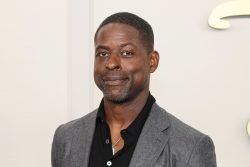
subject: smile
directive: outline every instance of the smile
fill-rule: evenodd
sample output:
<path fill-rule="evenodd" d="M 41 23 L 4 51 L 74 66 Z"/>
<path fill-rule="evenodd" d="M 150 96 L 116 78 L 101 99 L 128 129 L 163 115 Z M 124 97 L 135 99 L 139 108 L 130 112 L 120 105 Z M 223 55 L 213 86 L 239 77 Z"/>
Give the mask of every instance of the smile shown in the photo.
<path fill-rule="evenodd" d="M 109 77 L 104 77 L 103 80 L 104 84 L 108 86 L 117 86 L 124 85 L 128 80 L 128 78 L 122 77 L 113 76 Z"/>

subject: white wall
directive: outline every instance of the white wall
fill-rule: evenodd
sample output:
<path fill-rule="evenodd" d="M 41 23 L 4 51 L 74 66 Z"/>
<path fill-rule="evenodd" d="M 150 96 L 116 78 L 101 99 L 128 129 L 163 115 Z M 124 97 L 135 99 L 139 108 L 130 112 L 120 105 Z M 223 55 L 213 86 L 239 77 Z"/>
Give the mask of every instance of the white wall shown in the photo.
<path fill-rule="evenodd" d="M 250 141 L 246 133 L 246 124 L 250 116 L 250 108 L 249 104 L 250 94 L 250 80 L 249 75 L 250 69 L 249 44 L 250 34 L 249 29 L 250 25 L 249 18 L 242 18 L 232 19 L 233 28 L 223 31 L 217 31 L 207 27 L 207 21 L 209 14 L 222 0 L 200 1 L 196 0 L 186 1 L 168 0 L 151 1 L 139 0 L 135 1 L 99 0 L 56 0 L 52 1 L 46 0 L 27 0 L 19 1 L 9 0 L 0 2 L 0 119 L 1 140 L 0 145 L 0 166 L 12 167 L 16 166 L 27 167 L 43 167 L 50 166 L 50 152 L 52 139 L 55 128 L 62 123 L 85 114 L 98 106 L 101 98 L 101 93 L 93 84 L 93 33 L 102 20 L 107 16 L 117 11 L 128 11 L 136 13 L 150 22 L 155 32 L 155 48 L 159 51 L 161 56 L 159 69 L 152 75 L 151 91 L 159 104 L 181 119 L 212 137 L 215 143 L 219 167 L 233 167 L 237 166 L 246 167 L 250 166 Z"/>
<path fill-rule="evenodd" d="M 92 70 L 90 67 L 92 54 L 90 51 L 92 44 L 92 40 L 91 32 L 93 31 L 92 24 L 93 20 L 92 17 L 92 2 L 85 0 L 72 0 L 71 3 L 71 35 L 71 77 L 70 79 L 71 83 L 71 90 L 72 94 L 71 105 L 72 108 L 71 113 L 71 119 L 77 118 L 81 117 L 84 113 L 88 113 L 90 110 L 90 105 L 93 100 L 92 95 L 91 82 L 90 82 L 92 74 Z"/>
<path fill-rule="evenodd" d="M 70 44 L 69 15 L 70 9 L 67 0 L 25 0 L 19 1 L 9 0 L 0 2 L 0 101 L 0 166 L 5 167 L 43 167 L 50 166 L 50 153 L 53 134 L 56 127 L 60 124 L 69 120 L 70 114 L 70 89 L 69 85 L 70 57 Z"/>
<path fill-rule="evenodd" d="M 89 87 L 90 70 L 89 66 L 90 62 L 90 52 L 91 4 L 89 1 L 75 0 L 56 0 L 52 1 L 46 0 L 28 0 L 18 1 L 10 0 L 0 2 L 0 77 L 0 119 L 1 140 L 0 145 L 0 166 L 12 167 L 16 166 L 27 167 L 41 167 L 50 166 L 50 160 L 51 144 L 55 129 L 61 124 L 67 122 L 72 119 L 81 116 L 89 111 L 91 98 L 90 97 L 91 90 Z"/>

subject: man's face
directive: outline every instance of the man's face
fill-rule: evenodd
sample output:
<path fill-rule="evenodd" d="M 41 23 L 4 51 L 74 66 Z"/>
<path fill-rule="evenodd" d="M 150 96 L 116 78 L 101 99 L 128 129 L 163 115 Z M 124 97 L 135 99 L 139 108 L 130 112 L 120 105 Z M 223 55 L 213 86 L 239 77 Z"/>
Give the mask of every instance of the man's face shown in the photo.
<path fill-rule="evenodd" d="M 133 27 L 125 24 L 117 23 L 109 23 L 100 29 L 96 36 L 95 43 L 95 53 L 94 76 L 95 82 L 98 87 L 104 94 L 104 98 L 108 100 L 116 103 L 120 103 L 125 102 L 132 99 L 136 96 L 143 91 L 148 91 L 149 87 L 150 69 L 150 57 L 147 52 L 140 39 L 139 35 L 139 31 Z"/>

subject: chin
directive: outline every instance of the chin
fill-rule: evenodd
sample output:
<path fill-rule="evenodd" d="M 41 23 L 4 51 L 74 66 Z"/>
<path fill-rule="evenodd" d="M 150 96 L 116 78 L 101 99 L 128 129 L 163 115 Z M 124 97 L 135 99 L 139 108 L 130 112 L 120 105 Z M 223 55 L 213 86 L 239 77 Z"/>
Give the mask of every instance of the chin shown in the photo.
<path fill-rule="evenodd" d="M 122 94 L 117 95 L 111 94 L 104 94 L 104 98 L 108 100 L 109 101 L 114 102 L 112 103 L 117 103 L 118 104 L 126 102 L 128 99 L 128 94 L 124 93 Z"/>

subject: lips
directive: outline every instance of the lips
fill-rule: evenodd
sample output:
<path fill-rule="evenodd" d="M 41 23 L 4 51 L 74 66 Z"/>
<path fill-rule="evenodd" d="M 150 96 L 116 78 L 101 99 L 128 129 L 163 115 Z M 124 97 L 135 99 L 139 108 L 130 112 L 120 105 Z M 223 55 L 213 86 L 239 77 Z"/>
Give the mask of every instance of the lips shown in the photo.
<path fill-rule="evenodd" d="M 116 76 L 112 75 L 114 76 L 105 76 L 102 78 L 105 85 L 112 86 L 117 86 L 125 84 L 128 80 L 128 77 L 122 76 Z"/>

